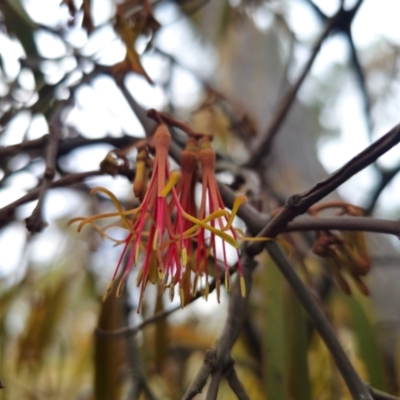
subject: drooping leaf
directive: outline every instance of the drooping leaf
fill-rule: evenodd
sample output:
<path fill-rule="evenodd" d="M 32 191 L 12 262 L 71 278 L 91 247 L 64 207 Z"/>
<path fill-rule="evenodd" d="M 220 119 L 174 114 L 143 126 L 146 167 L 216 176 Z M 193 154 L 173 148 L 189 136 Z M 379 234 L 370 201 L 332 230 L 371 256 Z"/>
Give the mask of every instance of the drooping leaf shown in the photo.
<path fill-rule="evenodd" d="M 375 388 L 385 391 L 387 390 L 385 378 L 385 372 L 382 357 L 371 325 L 371 321 L 368 316 L 365 307 L 361 302 L 366 302 L 359 294 L 351 297 L 346 296 L 344 299 L 349 309 L 351 316 L 351 322 L 356 339 L 358 343 L 358 350 L 367 370 L 369 383 Z"/>
<path fill-rule="evenodd" d="M 19 367 L 25 365 L 38 366 L 43 361 L 44 353 L 52 343 L 52 340 L 58 328 L 58 324 L 63 314 L 65 307 L 65 300 L 71 278 L 63 274 L 54 285 L 52 281 L 48 282 L 42 293 L 37 293 L 32 300 L 32 307 L 26 325 L 25 331 L 20 339 L 18 361 Z"/>
<path fill-rule="evenodd" d="M 265 316 L 263 325 L 262 340 L 264 352 L 264 370 L 267 395 L 268 399 L 284 400 L 287 399 L 288 376 L 287 371 L 287 350 L 286 319 L 284 295 L 284 278 L 276 266 L 269 260 L 265 263 L 264 280 L 264 314 Z"/>
<path fill-rule="evenodd" d="M 292 398 L 296 398 L 298 400 L 311 400 L 311 392 L 308 365 L 308 351 L 309 341 L 307 333 L 307 323 L 308 319 L 299 301 L 292 291 L 290 291 L 288 297 L 288 312 L 289 316 L 288 321 L 289 326 L 288 330 L 290 354 L 289 358 L 290 366 L 290 375 Z"/>

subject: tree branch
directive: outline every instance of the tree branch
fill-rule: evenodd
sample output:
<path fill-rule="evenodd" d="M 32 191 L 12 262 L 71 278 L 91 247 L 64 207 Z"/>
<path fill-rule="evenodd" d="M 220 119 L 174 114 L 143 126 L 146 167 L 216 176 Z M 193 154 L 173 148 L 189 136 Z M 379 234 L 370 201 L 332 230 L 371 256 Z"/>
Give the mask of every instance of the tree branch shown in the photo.
<path fill-rule="evenodd" d="M 194 380 L 184 395 L 182 400 L 190 400 L 201 391 L 211 373 L 213 376 L 207 399 L 214 399 L 218 391 L 217 384 L 227 368 L 232 362 L 230 354 L 233 346 L 238 337 L 246 315 L 248 301 L 252 285 L 252 273 L 256 265 L 255 261 L 246 255 L 242 255 L 243 277 L 245 282 L 246 292 L 245 298 L 241 295 L 240 280 L 236 279 L 233 285 L 232 293 L 229 304 L 228 315 L 223 330 L 217 343 L 214 348 L 206 352 L 203 364 Z"/>
<path fill-rule="evenodd" d="M 282 232 L 305 231 L 324 230 L 357 231 L 372 232 L 390 234 L 400 237 L 400 221 L 395 221 L 365 217 L 340 216 L 338 217 L 310 217 L 302 217 L 291 222 L 282 230 Z"/>
<path fill-rule="evenodd" d="M 42 181 L 38 195 L 38 202 L 30 217 L 26 218 L 26 228 L 32 233 L 40 232 L 47 224 L 43 219 L 43 215 L 42 211 L 45 195 L 53 180 L 56 172 L 56 163 L 57 151 L 59 140 L 59 133 L 53 124 L 50 124 L 50 133 L 48 137 L 46 151 L 46 166 Z M 60 107 L 55 111 L 58 119 L 61 108 Z"/>
<path fill-rule="evenodd" d="M 399 398 L 390 394 L 386 393 L 371 387 L 369 387 L 369 389 L 374 399 L 375 400 L 399 400 Z"/>
<path fill-rule="evenodd" d="M 365 208 L 367 215 L 371 215 L 378 200 L 381 194 L 386 187 L 392 180 L 400 171 L 400 165 L 397 166 L 389 170 L 385 170 L 378 167 L 378 170 L 380 174 L 380 178 L 371 196 L 368 204 Z"/>
<path fill-rule="evenodd" d="M 285 119 L 301 86 L 309 72 L 324 41 L 331 31 L 335 21 L 333 18 L 327 24 L 323 32 L 314 47 L 311 55 L 301 74 L 298 78 L 295 84 L 291 86 L 283 98 L 278 109 L 274 114 L 273 119 L 269 125 L 263 139 L 262 143 L 258 145 L 245 166 L 249 168 L 254 168 L 259 165 L 262 160 L 265 159 L 271 149 L 271 145 L 273 140 Z"/>
<path fill-rule="evenodd" d="M 309 72 L 323 43 L 330 33 L 337 31 L 346 33 L 351 47 L 353 63 L 354 63 L 358 79 L 362 89 L 364 96 L 368 126 L 371 127 L 371 120 L 369 110 L 369 98 L 366 89 L 364 77 L 355 50 L 351 35 L 350 26 L 363 0 L 359 0 L 352 9 L 346 10 L 342 5 L 334 16 L 328 19 L 312 1 L 308 1 L 320 18 L 326 21 L 325 28 L 319 39 L 315 45 L 308 61 L 296 82 L 288 91 L 284 97 L 269 126 L 260 145 L 259 143 L 245 166 L 252 168 L 257 167 L 260 163 L 268 154 L 271 149 L 272 142 L 285 119 L 301 86 Z"/>
<path fill-rule="evenodd" d="M 250 398 L 245 389 L 239 378 L 233 365 L 232 366 L 232 367 L 227 370 L 224 375 L 227 380 L 230 387 L 235 394 L 239 400 L 250 400 Z"/>
<path fill-rule="evenodd" d="M 4 225 L 12 219 L 16 208 L 21 205 L 26 203 L 30 201 L 36 200 L 40 194 L 41 187 L 29 191 L 26 195 L 25 195 L 4 207 L 0 209 L 0 227 Z M 50 183 L 50 188 L 53 188 L 69 186 L 84 181 L 86 178 L 94 176 L 102 175 L 105 173 L 99 170 L 90 171 L 81 173 L 71 174 Z"/>

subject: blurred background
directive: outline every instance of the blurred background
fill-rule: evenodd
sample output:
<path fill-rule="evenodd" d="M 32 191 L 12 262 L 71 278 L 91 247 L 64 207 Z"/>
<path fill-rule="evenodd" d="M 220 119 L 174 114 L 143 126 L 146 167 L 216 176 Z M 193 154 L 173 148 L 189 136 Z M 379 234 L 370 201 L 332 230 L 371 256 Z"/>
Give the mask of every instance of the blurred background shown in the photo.
<path fill-rule="evenodd" d="M 138 110 L 153 108 L 174 114 L 198 129 L 213 132 L 218 153 L 218 178 L 247 195 L 254 206 L 267 213 L 281 205 L 291 194 L 304 191 L 335 170 L 398 123 L 400 31 L 398 24 L 400 3 L 388 0 L 341 1 L 329 0 L 171 0 L 167 1 L 109 0 L 3 0 L 0 5 L 0 146 L 7 147 L 43 138 L 53 117 L 63 141 L 58 150 L 55 180 L 93 170 L 84 178 L 50 189 L 44 198 L 43 217 L 48 226 L 39 233 L 28 233 L 25 223 L 38 201 L 25 201 L 17 207 L 8 206 L 39 186 L 46 166 L 44 145 L 17 147 L 11 152 L 0 152 L 0 269 L 0 377 L 7 389 L 0 390 L 0 399 L 180 399 L 200 366 L 206 349 L 213 345 L 224 321 L 228 300 L 225 292 L 219 305 L 213 293 L 206 303 L 203 298 L 133 334 L 111 339 L 93 335 L 96 327 L 111 330 L 137 324 L 156 313 L 180 304 L 158 296 L 156 287 L 149 287 L 142 315 L 135 313 L 138 299 L 134 270 L 122 297 L 101 301 L 122 250 L 89 228 L 78 233 L 68 220 L 114 209 L 106 197 L 89 195 L 90 189 L 100 185 L 112 191 L 127 209 L 136 203 L 128 177 L 99 174 L 99 164 L 114 147 L 120 148 L 146 136 Z M 325 346 L 309 325 L 299 305 L 268 257 L 260 257 L 247 322 L 233 352 L 239 374 L 252 399 L 346 399 L 350 397 Z M 343 295 L 333 282 L 323 261 L 311 253 L 312 235 L 291 235 L 287 238 L 297 249 L 292 259 L 304 276 L 310 276 L 341 341 L 360 374 L 376 388 L 399 395 L 399 337 L 398 239 L 378 234 L 367 236 L 373 269 L 366 281 L 372 296 L 366 297 L 354 290 L 352 296 Z M 394 148 L 344 185 L 331 198 L 341 198 L 366 210 L 366 214 L 389 219 L 399 219 L 400 148 Z M 322 42 L 267 155 L 256 165 L 247 164 L 291 88 L 296 84 L 322 36 Z M 325 33 L 328 22 L 341 8 L 344 16 L 334 29 Z M 221 385 L 219 399 L 233 398 L 228 386 Z M 135 150 L 130 159 L 134 168 Z"/>

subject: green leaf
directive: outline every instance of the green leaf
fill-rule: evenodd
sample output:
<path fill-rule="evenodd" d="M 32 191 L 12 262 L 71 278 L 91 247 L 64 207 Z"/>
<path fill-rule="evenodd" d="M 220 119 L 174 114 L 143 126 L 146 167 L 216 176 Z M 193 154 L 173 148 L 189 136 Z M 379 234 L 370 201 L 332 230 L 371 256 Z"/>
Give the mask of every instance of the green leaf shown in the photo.
<path fill-rule="evenodd" d="M 383 362 L 374 333 L 372 329 L 370 320 L 367 315 L 366 308 L 366 304 L 362 305 L 360 301 L 357 298 L 362 296 L 342 296 L 348 307 L 351 314 L 351 321 L 355 336 L 357 340 L 359 353 L 366 367 L 369 379 L 368 380 L 369 382 L 374 388 L 385 391 L 387 390 L 386 385 L 384 367 Z"/>
<path fill-rule="evenodd" d="M 265 290 L 264 297 L 264 307 L 265 315 L 262 335 L 262 339 L 264 354 L 264 373 L 266 385 L 267 399 L 284 400 L 288 399 L 287 390 L 288 385 L 287 366 L 287 341 L 285 321 L 286 319 L 284 295 L 284 278 L 276 266 L 268 259 L 264 274 L 264 286 Z"/>
<path fill-rule="evenodd" d="M 289 329 L 288 329 L 290 352 L 290 372 L 292 387 L 292 398 L 296 398 L 298 400 L 311 400 L 311 392 L 308 365 L 308 351 L 309 339 L 307 333 L 307 317 L 300 303 L 294 293 L 290 290 L 288 300 Z"/>

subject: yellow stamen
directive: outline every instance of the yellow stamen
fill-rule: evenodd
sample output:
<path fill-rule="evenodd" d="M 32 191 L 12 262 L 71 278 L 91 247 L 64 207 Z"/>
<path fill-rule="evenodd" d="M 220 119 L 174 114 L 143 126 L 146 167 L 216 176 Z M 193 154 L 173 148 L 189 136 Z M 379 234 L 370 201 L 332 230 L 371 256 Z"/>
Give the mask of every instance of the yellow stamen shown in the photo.
<path fill-rule="evenodd" d="M 167 196 L 172 189 L 177 183 L 180 179 L 182 175 L 181 171 L 177 170 L 175 170 L 171 172 L 170 177 L 164 188 L 162 190 L 160 194 L 161 197 L 163 197 Z"/>
<path fill-rule="evenodd" d="M 219 218 L 223 216 L 227 216 L 228 212 L 225 210 L 219 210 L 209 215 L 204 219 L 200 220 L 194 217 L 182 210 L 182 214 L 183 216 L 196 224 L 199 220 L 199 222 L 207 223 L 211 221 L 212 220 Z M 198 230 L 198 226 L 194 226 L 184 232 L 185 237 L 190 235 Z"/>
<path fill-rule="evenodd" d="M 225 271 L 225 287 L 227 292 L 231 291 L 230 290 L 230 276 L 228 271 Z"/>
<path fill-rule="evenodd" d="M 237 249 L 239 248 L 239 244 L 237 242 L 233 237 L 218 229 L 207 224 L 206 222 L 216 218 L 220 217 L 225 214 L 225 210 L 220 210 L 210 215 L 204 220 L 200 220 L 183 211 L 182 212 L 183 216 L 195 224 L 203 228 L 208 230 L 216 235 Z M 197 229 L 197 227 L 193 227 L 188 230 L 184 232 L 185 238 L 187 234 L 191 235 L 190 234 Z"/>
<path fill-rule="evenodd" d="M 103 297 L 103 301 L 105 301 L 108 297 L 112 291 L 114 282 L 114 280 L 111 280 L 108 285 L 105 293 Z"/>
<path fill-rule="evenodd" d="M 181 260 L 183 267 L 186 267 L 187 261 L 187 252 L 186 248 L 183 248 L 181 252 Z"/>
<path fill-rule="evenodd" d="M 157 240 L 159 231 L 156 228 L 155 234 L 153 240 L 153 250 L 156 250 L 157 248 Z"/>
<path fill-rule="evenodd" d="M 156 261 L 156 258 L 153 253 L 150 258 L 149 265 L 148 280 L 153 284 L 155 284 L 157 281 L 157 275 L 159 278 L 159 272 L 158 265 Z"/>
<path fill-rule="evenodd" d="M 243 276 L 240 276 L 240 285 L 241 293 L 242 297 L 246 297 L 246 288 L 245 281 Z"/>
<path fill-rule="evenodd" d="M 126 277 L 122 277 L 122 278 L 118 286 L 116 296 L 119 297 L 121 296 L 126 283 Z"/>
<path fill-rule="evenodd" d="M 279 238 L 258 237 L 246 237 L 243 231 L 239 228 L 235 228 L 235 231 L 241 235 L 237 239 L 241 241 L 252 242 L 273 241 L 275 241 L 282 245 L 288 252 L 289 257 L 291 257 L 293 250 L 293 248 L 289 242 L 283 239 Z"/>
<path fill-rule="evenodd" d="M 135 252 L 134 263 L 135 266 L 138 265 L 139 253 L 139 246 L 136 246 Z"/>
<path fill-rule="evenodd" d="M 101 192 L 105 194 L 109 197 L 116 207 L 119 212 L 121 219 L 125 226 L 129 229 L 130 225 L 129 221 L 125 218 L 125 213 L 121 205 L 117 199 L 114 194 L 107 189 L 102 187 L 97 187 L 93 189 L 92 189 L 90 193 L 92 195 L 98 192 Z M 130 210 L 130 214 L 137 212 L 140 208 L 140 207 L 135 210 Z"/>
<path fill-rule="evenodd" d="M 235 199 L 229 219 L 227 225 L 222 229 L 225 231 L 230 229 L 234 219 L 238 211 L 239 207 L 243 204 L 247 202 L 247 198 L 244 196 L 239 196 Z"/>

